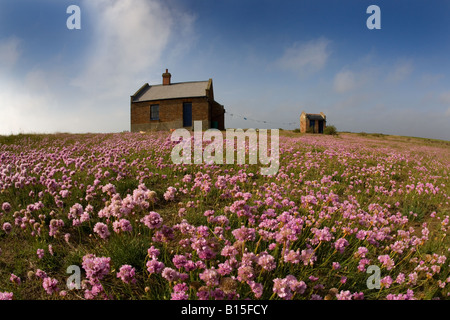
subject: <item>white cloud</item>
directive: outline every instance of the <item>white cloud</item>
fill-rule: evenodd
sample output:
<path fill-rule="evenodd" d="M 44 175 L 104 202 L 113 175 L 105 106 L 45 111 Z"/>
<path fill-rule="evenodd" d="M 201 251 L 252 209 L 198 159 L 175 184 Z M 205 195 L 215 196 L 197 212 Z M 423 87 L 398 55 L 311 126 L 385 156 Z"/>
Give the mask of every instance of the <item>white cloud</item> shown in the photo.
<path fill-rule="evenodd" d="M 352 71 L 345 70 L 336 74 L 334 79 L 333 86 L 335 92 L 340 93 L 344 93 L 352 90 L 356 88 L 357 84 L 356 80 L 355 75 Z"/>
<path fill-rule="evenodd" d="M 331 53 L 329 49 L 330 41 L 324 37 L 304 43 L 300 44 L 297 43 L 290 47 L 285 49 L 283 56 L 277 61 L 277 64 L 284 69 L 291 70 L 301 73 L 309 73 L 318 71 L 324 67 Z"/>
<path fill-rule="evenodd" d="M 19 47 L 21 42 L 19 38 L 13 36 L 9 38 L 4 41 L 0 42 L 0 70 L 4 70 L 8 68 L 12 68 L 16 63 L 19 58 L 21 53 Z"/>
<path fill-rule="evenodd" d="M 176 55 L 179 50 L 186 51 L 192 38 L 194 20 L 190 15 L 171 7 L 165 1 L 149 0 L 102 0 L 94 1 L 82 0 L 82 17 L 92 17 L 90 24 L 82 23 L 82 28 L 89 25 L 92 33 L 91 42 L 87 43 L 85 51 L 79 53 L 85 56 L 82 69 L 74 73 L 73 69 L 61 67 L 51 69 L 40 69 L 38 65 L 23 75 L 16 74 L 12 78 L 1 72 L 0 73 L 0 134 L 24 132 L 116 132 L 129 129 L 129 97 L 145 82 L 161 82 L 160 74 L 169 66 L 162 65 L 162 60 L 166 58 L 166 54 Z M 20 62 L 20 39 L 12 38 L 5 42 L 0 41 L 0 72 L 4 61 L 8 65 Z"/>
<path fill-rule="evenodd" d="M 133 79 L 137 74 L 146 73 L 150 75 L 150 68 L 156 64 L 168 42 L 173 25 L 173 20 L 168 9 L 157 1 L 135 0 L 101 0 L 97 1 L 84 1 L 83 5 L 95 19 L 95 28 L 93 41 L 87 52 L 88 56 L 84 70 L 73 80 L 73 85 L 80 87 L 88 91 L 94 91 L 98 94 L 111 94 L 122 95 L 127 83 Z"/>
<path fill-rule="evenodd" d="M 400 82 L 407 78 L 412 73 L 414 69 L 413 64 L 411 60 L 406 60 L 408 61 L 402 61 L 397 63 L 393 70 L 387 75 L 386 79 L 388 82 L 395 83 Z"/>

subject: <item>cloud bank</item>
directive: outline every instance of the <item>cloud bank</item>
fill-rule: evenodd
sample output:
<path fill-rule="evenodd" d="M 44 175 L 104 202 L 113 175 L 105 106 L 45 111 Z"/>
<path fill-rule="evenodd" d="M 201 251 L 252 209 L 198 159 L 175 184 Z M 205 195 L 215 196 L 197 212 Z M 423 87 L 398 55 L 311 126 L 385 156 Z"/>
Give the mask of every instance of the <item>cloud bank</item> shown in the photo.
<path fill-rule="evenodd" d="M 61 67 L 50 69 L 40 67 L 41 62 L 36 62 L 36 67 L 21 74 L 13 66 L 21 63 L 22 40 L 14 37 L 4 40 L 0 39 L 0 72 L 8 69 L 9 73 L 2 72 L 0 76 L 0 103 L 2 114 L 0 121 L 0 134 L 7 134 L 23 132 L 53 132 L 57 131 L 84 132 L 113 132 L 129 130 L 129 98 L 144 82 L 160 82 L 153 76 L 164 72 L 162 64 L 172 43 L 178 43 L 174 46 L 175 50 L 182 45 L 188 49 L 194 19 L 189 15 L 169 7 L 166 2 L 151 0 L 107 0 L 89 1 L 85 0 L 80 3 L 82 19 L 82 29 L 89 25 L 89 40 L 84 48 L 80 48 L 79 55 L 84 59 L 80 70 Z M 85 23 L 89 17 L 89 23 Z"/>

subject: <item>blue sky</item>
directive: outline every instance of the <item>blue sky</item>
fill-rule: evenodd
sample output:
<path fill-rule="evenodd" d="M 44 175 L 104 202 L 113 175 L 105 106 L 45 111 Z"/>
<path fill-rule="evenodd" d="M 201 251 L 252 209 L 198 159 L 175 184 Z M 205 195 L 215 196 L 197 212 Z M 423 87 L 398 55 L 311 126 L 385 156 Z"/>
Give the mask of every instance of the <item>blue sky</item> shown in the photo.
<path fill-rule="evenodd" d="M 130 129 L 129 117 L 129 97 L 145 83 L 161 84 L 161 75 L 167 67 L 175 82 L 213 79 L 216 100 L 226 106 L 226 127 L 295 129 L 301 112 L 326 113 L 328 122 L 342 131 L 376 132 L 450 140 L 450 1 L 364 0 L 316 1 L 222 0 L 95 0 L 0 0 L 0 134 L 27 132 L 118 132 Z M 81 30 L 67 30 L 67 7 L 73 3 L 81 8 Z M 367 7 L 373 4 L 381 8 L 381 30 L 370 30 L 366 27 Z"/>

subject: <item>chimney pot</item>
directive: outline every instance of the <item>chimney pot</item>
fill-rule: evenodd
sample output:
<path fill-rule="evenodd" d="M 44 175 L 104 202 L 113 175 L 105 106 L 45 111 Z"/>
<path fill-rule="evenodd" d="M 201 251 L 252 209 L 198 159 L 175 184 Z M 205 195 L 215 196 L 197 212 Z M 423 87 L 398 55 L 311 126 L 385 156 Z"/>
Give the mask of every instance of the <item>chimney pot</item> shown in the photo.
<path fill-rule="evenodd" d="M 168 69 L 166 69 L 166 72 L 162 74 L 163 80 L 163 85 L 170 85 L 171 83 L 171 75 L 168 71 Z"/>

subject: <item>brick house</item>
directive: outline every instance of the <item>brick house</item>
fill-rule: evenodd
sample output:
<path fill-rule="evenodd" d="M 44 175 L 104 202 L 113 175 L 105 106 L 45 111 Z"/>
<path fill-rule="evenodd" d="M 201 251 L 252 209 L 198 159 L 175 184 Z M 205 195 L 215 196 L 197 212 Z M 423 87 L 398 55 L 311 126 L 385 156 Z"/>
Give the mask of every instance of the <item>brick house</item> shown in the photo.
<path fill-rule="evenodd" d="M 326 128 L 326 117 L 324 113 L 320 111 L 320 114 L 310 114 L 304 112 L 304 110 L 301 114 L 300 119 L 300 132 L 303 133 L 323 133 L 325 128 Z"/>
<path fill-rule="evenodd" d="M 193 121 L 202 121 L 202 129 L 215 128 L 220 130 L 224 130 L 224 117 L 225 111 L 224 106 L 214 100 L 214 96 L 212 79 L 205 81 L 171 83 L 171 75 L 166 68 L 166 72 L 162 74 L 162 84 L 154 85 L 145 84 L 130 98 L 131 120 L 131 132 L 154 130 L 166 130 L 180 128 L 192 129 Z"/>

